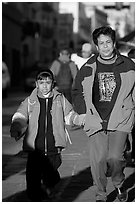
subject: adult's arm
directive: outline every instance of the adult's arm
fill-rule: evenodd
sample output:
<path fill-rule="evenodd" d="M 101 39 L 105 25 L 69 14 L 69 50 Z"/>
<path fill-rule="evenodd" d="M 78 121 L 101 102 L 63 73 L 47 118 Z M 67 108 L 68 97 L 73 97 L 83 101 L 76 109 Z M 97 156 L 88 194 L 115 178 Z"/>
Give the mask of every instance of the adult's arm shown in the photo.
<path fill-rule="evenodd" d="M 72 99 L 74 107 L 74 110 L 79 114 L 85 114 L 86 112 L 86 106 L 83 94 L 83 89 L 82 82 L 84 79 L 84 70 L 82 69 L 80 69 L 77 74 L 75 78 L 74 85 L 72 89 Z"/>

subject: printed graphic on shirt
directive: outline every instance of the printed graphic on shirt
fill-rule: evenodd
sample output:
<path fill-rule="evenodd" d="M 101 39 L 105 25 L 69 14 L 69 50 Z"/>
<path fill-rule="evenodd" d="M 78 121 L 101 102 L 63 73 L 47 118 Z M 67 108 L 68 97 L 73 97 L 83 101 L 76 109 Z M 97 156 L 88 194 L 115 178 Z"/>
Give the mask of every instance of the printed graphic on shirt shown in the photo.
<path fill-rule="evenodd" d="M 100 100 L 98 101 L 107 102 L 105 101 L 110 102 L 112 99 L 112 97 L 116 87 L 116 82 L 115 77 L 113 72 L 105 72 L 103 73 L 98 73 L 99 87 L 100 96 Z"/>

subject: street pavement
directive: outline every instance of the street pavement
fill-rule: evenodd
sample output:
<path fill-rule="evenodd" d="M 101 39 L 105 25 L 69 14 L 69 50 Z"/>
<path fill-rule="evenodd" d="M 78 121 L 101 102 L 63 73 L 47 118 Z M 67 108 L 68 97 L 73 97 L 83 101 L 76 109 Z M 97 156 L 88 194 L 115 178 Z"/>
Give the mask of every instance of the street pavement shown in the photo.
<path fill-rule="evenodd" d="M 62 164 L 59 169 L 61 177 L 60 183 L 56 185 L 55 192 L 55 196 L 50 200 L 45 200 L 45 202 L 95 202 L 95 195 L 96 189 L 93 182 L 89 164 L 88 143 L 89 139 L 86 135 L 82 129 L 75 128 L 71 129 L 68 127 L 69 132 L 72 144 L 68 144 L 67 148 L 62 152 Z M 12 138 L 10 138 L 9 131 L 9 127 L 12 115 L 21 101 L 26 97 L 27 93 L 14 94 L 12 93 L 8 98 L 3 100 L 2 113 L 2 202 L 29 202 L 25 191 L 26 187 L 25 178 L 25 168 L 27 156 L 22 150 L 22 139 L 17 142 Z M 128 191 L 128 202 L 135 202 L 135 170 L 134 165 L 129 164 L 125 169 L 126 180 L 125 181 L 125 185 Z M 108 187 L 107 185 L 108 198 L 107 202 L 118 202 L 112 183 L 110 178 L 108 178 Z"/>

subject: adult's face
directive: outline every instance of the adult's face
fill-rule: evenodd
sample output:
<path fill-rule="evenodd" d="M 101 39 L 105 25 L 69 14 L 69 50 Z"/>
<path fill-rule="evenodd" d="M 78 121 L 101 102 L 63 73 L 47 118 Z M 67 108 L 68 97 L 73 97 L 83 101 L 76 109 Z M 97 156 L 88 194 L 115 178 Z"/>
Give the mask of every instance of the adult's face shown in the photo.
<path fill-rule="evenodd" d="M 70 54 L 65 50 L 61 52 L 60 55 L 60 60 L 68 62 L 70 59 L 69 60 Z"/>
<path fill-rule="evenodd" d="M 102 58 L 107 59 L 111 58 L 113 56 L 114 44 L 110 36 L 101 34 L 98 38 L 98 44 L 97 49 L 100 54 Z"/>

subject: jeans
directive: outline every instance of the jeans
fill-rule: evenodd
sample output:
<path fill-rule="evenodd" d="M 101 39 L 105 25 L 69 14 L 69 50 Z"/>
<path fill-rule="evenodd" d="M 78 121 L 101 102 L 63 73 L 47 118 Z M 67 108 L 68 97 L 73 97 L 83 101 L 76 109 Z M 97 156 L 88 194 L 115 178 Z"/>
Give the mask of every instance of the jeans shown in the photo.
<path fill-rule="evenodd" d="M 91 171 L 93 178 L 94 181 L 97 187 L 97 199 L 106 200 L 107 175 L 108 171 L 111 177 L 114 186 L 119 188 L 122 184 L 124 180 L 125 176 L 123 172 L 126 163 L 125 162 L 123 155 L 125 149 L 126 141 L 128 133 L 124 132 L 116 131 L 109 131 L 107 132 L 101 131 L 90 137 L 89 147 L 90 149 L 90 161 Z"/>

